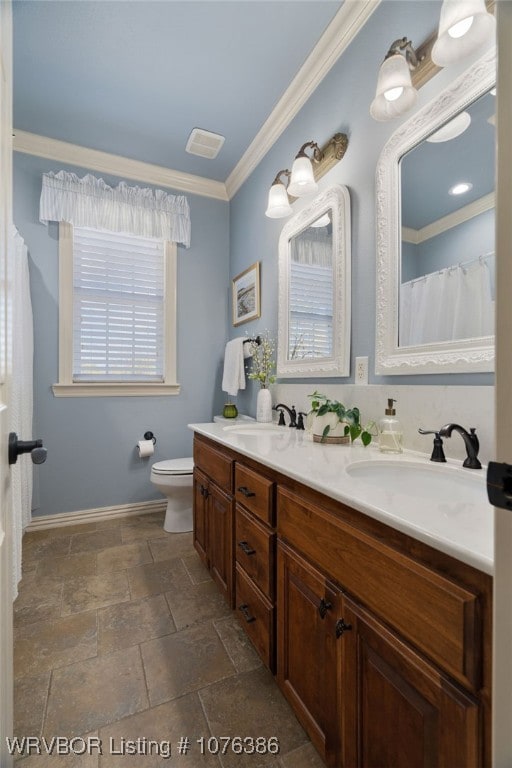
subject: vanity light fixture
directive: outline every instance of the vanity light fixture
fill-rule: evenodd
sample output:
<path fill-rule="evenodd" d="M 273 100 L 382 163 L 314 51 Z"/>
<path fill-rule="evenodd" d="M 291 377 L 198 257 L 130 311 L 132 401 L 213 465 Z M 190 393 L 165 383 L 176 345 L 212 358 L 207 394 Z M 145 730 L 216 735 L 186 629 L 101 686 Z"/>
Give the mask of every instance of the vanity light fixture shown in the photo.
<path fill-rule="evenodd" d="M 413 107 L 416 102 L 418 94 L 411 81 L 411 70 L 418 66 L 419 60 L 411 41 L 404 37 L 394 41 L 388 51 L 379 71 L 376 94 L 370 108 L 370 114 L 375 120 L 384 121 L 400 116 Z"/>
<path fill-rule="evenodd" d="M 279 171 L 275 178 L 269 191 L 267 209 L 264 214 L 270 218 L 283 218 L 291 214 L 292 212 L 287 192 L 287 188 L 281 180 L 281 176 L 285 175 L 288 183 L 291 175 L 289 169 L 284 169 Z"/>
<path fill-rule="evenodd" d="M 442 67 L 465 58 L 479 50 L 490 46 L 495 38 L 496 26 L 495 18 L 486 8 L 485 0 L 444 0 L 442 5 L 437 39 L 432 49 L 431 56 L 433 62 L 438 66 Z"/>
<path fill-rule="evenodd" d="M 317 181 L 321 178 L 344 157 L 348 144 L 348 136 L 343 133 L 336 133 L 321 148 L 316 142 L 310 141 L 303 144 L 296 156 L 292 168 L 292 173 L 288 169 L 279 171 L 269 191 L 268 204 L 265 214 L 271 218 L 282 218 L 291 214 L 290 198 L 296 198 L 315 193 L 318 188 Z M 288 179 L 288 187 L 283 183 L 280 177 L 284 174 Z M 307 148 L 312 149 L 311 158 L 306 153 Z"/>
<path fill-rule="evenodd" d="M 295 197 L 301 197 L 307 195 L 316 193 L 319 185 L 315 182 L 312 160 L 318 162 L 321 158 L 321 151 L 317 143 L 313 141 L 309 141 L 302 145 L 293 162 L 290 182 L 288 192 Z M 312 148 L 312 158 L 308 157 L 305 150 L 308 148 Z"/>

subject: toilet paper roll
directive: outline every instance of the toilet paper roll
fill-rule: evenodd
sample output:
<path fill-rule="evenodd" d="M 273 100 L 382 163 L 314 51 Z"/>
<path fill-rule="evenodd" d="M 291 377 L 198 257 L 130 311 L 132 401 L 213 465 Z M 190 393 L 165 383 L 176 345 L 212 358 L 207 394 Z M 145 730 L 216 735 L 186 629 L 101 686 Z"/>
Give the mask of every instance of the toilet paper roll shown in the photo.
<path fill-rule="evenodd" d="M 151 456 L 154 454 L 154 444 L 152 440 L 139 440 L 137 446 L 140 458 L 143 458 Z"/>

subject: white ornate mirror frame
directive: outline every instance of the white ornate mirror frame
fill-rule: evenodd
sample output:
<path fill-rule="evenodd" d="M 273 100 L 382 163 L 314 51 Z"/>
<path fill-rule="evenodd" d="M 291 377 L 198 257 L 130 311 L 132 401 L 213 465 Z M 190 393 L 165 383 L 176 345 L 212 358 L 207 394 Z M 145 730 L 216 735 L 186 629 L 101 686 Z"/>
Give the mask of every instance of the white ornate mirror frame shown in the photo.
<path fill-rule="evenodd" d="M 293 216 L 284 226 L 279 239 L 279 296 L 278 331 L 277 375 L 284 378 L 349 376 L 350 370 L 351 272 L 350 198 L 348 190 L 345 186 L 335 185 L 315 198 L 312 203 Z M 327 212 L 331 212 L 332 220 L 333 276 L 333 319 L 332 340 L 333 354 L 329 357 L 289 359 L 289 299 L 290 277 L 290 241 Z"/>
<path fill-rule="evenodd" d="M 496 69 L 495 50 L 491 49 L 445 90 L 400 127 L 390 138 L 379 157 L 376 174 L 377 270 L 376 306 L 376 374 L 387 375 L 434 373 L 479 372 L 494 370 L 494 336 L 400 347 L 398 343 L 399 321 L 399 300 L 401 237 L 400 163 L 400 158 L 438 128 L 443 125 L 495 85 Z"/>

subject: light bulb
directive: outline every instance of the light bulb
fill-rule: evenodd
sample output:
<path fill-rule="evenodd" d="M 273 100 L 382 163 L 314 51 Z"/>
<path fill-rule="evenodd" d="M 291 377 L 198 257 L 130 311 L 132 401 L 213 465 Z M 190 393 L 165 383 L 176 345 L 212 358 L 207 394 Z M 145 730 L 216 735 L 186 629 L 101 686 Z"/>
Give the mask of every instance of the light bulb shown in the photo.
<path fill-rule="evenodd" d="M 402 94 L 405 88 L 401 87 L 398 87 L 387 90 L 384 94 L 386 100 L 391 102 L 396 101 Z"/>
<path fill-rule="evenodd" d="M 468 32 L 470 28 L 473 23 L 474 17 L 470 16 L 458 22 L 448 29 L 448 33 L 452 39 L 456 39 L 464 36 Z"/>

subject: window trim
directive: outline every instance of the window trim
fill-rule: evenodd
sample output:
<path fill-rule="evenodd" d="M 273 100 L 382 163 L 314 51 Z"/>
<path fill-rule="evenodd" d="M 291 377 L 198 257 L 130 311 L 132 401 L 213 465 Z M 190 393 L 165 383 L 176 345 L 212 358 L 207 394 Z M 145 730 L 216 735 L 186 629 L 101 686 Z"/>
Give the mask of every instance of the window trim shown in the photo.
<path fill-rule="evenodd" d="M 181 386 L 176 380 L 177 320 L 177 245 L 173 242 L 165 241 L 165 299 L 164 314 L 165 344 L 164 355 L 165 359 L 164 382 L 73 382 L 73 226 L 66 222 L 59 222 L 59 361 L 58 382 L 52 386 L 55 397 L 128 396 L 144 396 L 179 395 Z"/>

